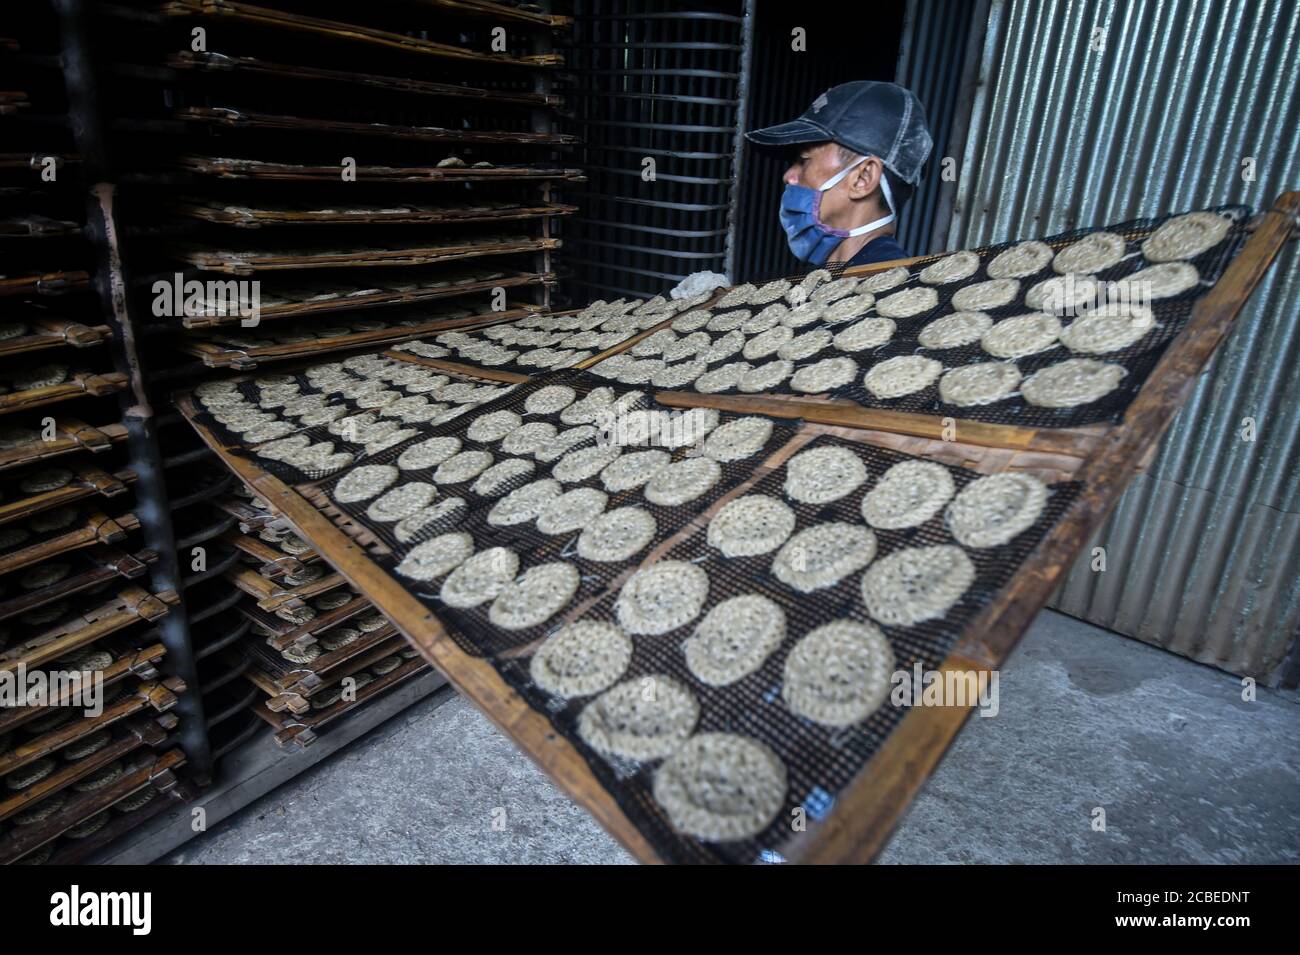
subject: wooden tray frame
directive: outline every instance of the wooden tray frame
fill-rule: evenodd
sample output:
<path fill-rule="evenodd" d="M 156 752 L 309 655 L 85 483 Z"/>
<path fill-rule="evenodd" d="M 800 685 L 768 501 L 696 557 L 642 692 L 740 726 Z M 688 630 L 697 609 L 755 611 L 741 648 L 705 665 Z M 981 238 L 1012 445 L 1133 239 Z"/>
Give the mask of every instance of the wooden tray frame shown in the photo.
<path fill-rule="evenodd" d="M 126 492 L 129 487 L 138 477 L 132 469 L 123 469 L 111 474 L 94 465 L 82 464 L 71 468 L 76 478 L 65 487 L 33 495 L 29 497 L 0 503 L 0 525 L 26 519 L 36 514 L 99 494 L 108 499 Z"/>
<path fill-rule="evenodd" d="M 1028 557 L 1021 571 L 970 625 L 942 666 L 943 671 L 984 672 L 1000 666 L 1088 539 L 1112 510 L 1129 481 L 1149 462 L 1163 433 L 1192 390 L 1197 377 L 1286 241 L 1295 237 L 1300 217 L 1300 193 L 1288 192 L 1257 220 L 1251 237 L 1212 290 L 1195 304 L 1189 323 L 1167 349 L 1118 425 L 1044 449 L 1037 446 L 1038 436 L 1023 429 L 973 433 L 986 443 L 936 441 L 929 423 L 887 418 L 860 417 L 850 424 L 857 439 L 921 454 L 940 452 L 992 471 L 1043 466 L 1044 458 L 1085 485 L 1081 493 Z M 184 395 L 177 405 L 219 457 L 363 593 L 417 646 L 425 657 L 637 858 L 647 862 L 663 861 L 595 779 L 581 754 L 505 683 L 487 661 L 466 655 L 452 640 L 436 617 L 297 491 L 230 450 L 193 419 L 195 405 Z M 780 851 L 794 862 L 871 862 L 972 711 L 961 707 L 912 707 L 855 780 L 838 795 L 834 812 L 790 838 Z M 849 274 L 867 274 L 900 264 L 891 262 L 849 270 Z M 746 408 L 765 411 L 767 399 L 755 398 Z M 1017 439 L 1008 445 L 994 444 L 1001 437 Z M 259 714 L 275 724 L 265 707 Z"/>

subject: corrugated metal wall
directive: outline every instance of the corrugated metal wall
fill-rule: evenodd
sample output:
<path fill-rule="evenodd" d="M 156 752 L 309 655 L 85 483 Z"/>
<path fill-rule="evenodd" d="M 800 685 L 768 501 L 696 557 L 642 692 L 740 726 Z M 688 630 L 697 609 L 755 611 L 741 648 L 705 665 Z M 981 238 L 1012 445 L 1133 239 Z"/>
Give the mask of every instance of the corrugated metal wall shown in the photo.
<path fill-rule="evenodd" d="M 1266 208 L 1277 193 L 1300 185 L 1300 2 L 1056 2 L 993 0 L 949 242 L 955 248 L 1233 201 Z M 1129 489 L 1112 519 L 1089 546 L 1105 545 L 1108 569 L 1099 574 L 1081 560 L 1054 599 L 1057 609 L 1227 670 L 1278 683 L 1300 622 L 1300 249 L 1294 243 L 1280 257 L 1172 427 L 1152 468 Z M 1259 430 L 1253 443 L 1241 437 L 1244 418 L 1253 418 Z M 1254 182 L 1242 177 L 1253 166 Z"/>
<path fill-rule="evenodd" d="M 961 148 L 966 132 L 963 97 L 973 95 L 965 82 L 968 54 L 973 61 L 979 51 L 978 39 L 971 50 L 972 31 L 983 27 L 983 18 L 987 16 L 987 0 L 947 0 L 941 4 L 924 0 L 908 0 L 904 34 L 895 81 L 914 92 L 923 105 L 934 145 L 923 177 L 898 225 L 896 237 L 905 250 L 916 256 L 943 250 L 955 183 L 942 178 L 942 160 Z M 936 236 L 936 221 L 944 227 Z"/>

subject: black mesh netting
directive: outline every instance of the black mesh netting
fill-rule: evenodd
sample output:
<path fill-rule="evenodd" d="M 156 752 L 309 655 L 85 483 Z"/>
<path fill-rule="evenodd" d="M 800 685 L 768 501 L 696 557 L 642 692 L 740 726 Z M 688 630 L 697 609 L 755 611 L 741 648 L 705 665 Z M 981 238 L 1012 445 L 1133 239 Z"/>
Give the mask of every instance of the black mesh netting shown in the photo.
<path fill-rule="evenodd" d="M 1217 282 L 1246 239 L 1250 208 L 1242 206 L 1222 206 L 1209 210 L 1230 216 L 1234 223 L 1224 240 L 1189 261 L 1200 273 L 1200 282 L 1179 295 L 1150 302 L 1157 325 L 1131 346 L 1108 353 L 1077 356 L 1122 365 L 1126 373 L 1117 388 L 1094 402 L 1070 408 L 1045 408 L 1029 404 L 1018 391 L 1003 399 L 986 405 L 953 405 L 940 400 L 937 381 L 912 395 L 880 400 L 863 385 L 863 377 L 870 367 L 889 358 L 917 354 L 939 360 L 946 371 L 964 365 L 1001 360 L 981 349 L 979 342 L 954 348 L 928 349 L 920 345 L 917 334 L 932 321 L 957 310 L 951 304 L 953 294 L 963 287 L 988 280 L 986 267 L 998 253 L 1020 243 L 1012 242 L 977 248 L 982 263 L 976 273 L 961 282 L 932 286 L 938 296 L 938 305 L 920 315 L 895 320 L 896 329 L 890 341 L 878 348 L 848 353 L 830 345 L 794 362 L 796 370 L 831 357 L 849 357 L 858 367 L 850 382 L 830 391 L 831 396 L 852 399 L 862 406 L 1029 427 L 1069 427 L 1120 420 L 1166 348 L 1186 324 L 1197 301 Z M 1150 265 L 1141 252 L 1141 242 L 1171 215 L 1105 227 L 1074 230 L 1042 239 L 1056 251 L 1095 231 L 1117 232 L 1128 240 L 1125 257 L 1117 264 L 1094 275 L 1101 282 L 1117 282 Z M 1020 291 L 1009 305 L 983 310 L 995 321 L 1032 311 L 1024 302 L 1024 293 L 1039 281 L 1056 276 L 1049 263 L 1039 273 L 1020 279 Z M 1024 378 L 1074 355 L 1060 342 L 1046 351 L 1013 360 Z M 946 252 L 909 265 L 911 276 L 906 282 L 877 295 L 877 299 L 920 284 L 918 274 L 927 264 L 947 256 Z M 874 307 L 863 314 L 828 325 L 817 322 L 794 330 L 800 336 L 820 327 L 837 334 L 861 318 L 876 314 Z M 740 352 L 706 361 L 710 370 L 725 364 L 745 360 Z M 764 305 L 715 310 L 715 315 L 744 310 L 757 315 Z M 787 381 L 762 393 L 797 394 Z M 728 331 L 703 329 L 716 344 Z M 749 363 L 756 366 L 777 359 L 773 353 Z M 739 388 L 729 386 L 714 393 L 741 394 Z M 679 390 L 693 390 L 689 383 Z"/>
<path fill-rule="evenodd" d="M 465 433 L 473 418 L 502 411 L 518 413 L 526 423 L 547 422 L 562 432 L 570 427 L 560 420 L 560 413 L 529 413 L 525 407 L 528 397 L 545 386 L 567 384 L 582 399 L 594 388 L 611 386 L 582 372 L 562 372 L 525 383 L 512 392 L 485 404 L 464 419 L 436 429 L 460 438 L 462 450 L 485 451 L 493 455 L 493 464 L 512 458 L 533 463 L 533 470 L 504 482 L 487 495 L 474 491 L 475 478 L 458 484 L 439 483 L 436 502 L 457 497 L 465 504 L 403 538 L 397 535 L 398 522 L 377 521 L 366 514 L 375 497 L 353 504 L 336 502 L 335 489 L 341 477 L 320 486 L 342 512 L 374 534 L 389 552 L 371 555 L 414 594 L 429 604 L 449 627 L 449 632 L 464 651 L 478 656 L 495 654 L 530 643 L 556 629 L 555 619 L 523 630 L 505 630 L 489 622 L 489 603 L 470 609 L 448 607 L 437 597 L 443 577 L 424 584 L 402 576 L 395 569 L 412 549 L 439 535 L 454 532 L 470 534 L 476 551 L 503 546 L 518 554 L 521 574 L 531 567 L 560 560 L 573 565 L 580 573 L 579 589 L 567 605 L 579 604 L 603 592 L 613 580 L 689 523 L 728 491 L 752 477 L 757 466 L 796 434 L 792 423 L 776 422 L 761 449 L 738 461 L 721 463 L 719 481 L 697 498 L 680 506 L 664 506 L 646 500 L 643 486 L 612 492 L 607 491 L 599 475 L 561 483 L 565 492 L 584 486 L 609 494 L 604 511 L 633 506 L 649 512 L 656 529 L 645 545 L 626 559 L 607 561 L 588 560 L 576 551 L 580 531 L 547 536 L 531 521 L 509 525 L 494 524 L 488 519 L 494 507 L 511 491 L 550 476 L 552 463 L 524 454 L 502 453 L 500 441 L 474 442 Z M 612 389 L 617 396 L 640 395 L 626 407 L 633 411 L 660 411 L 680 415 L 680 409 L 665 408 L 635 389 L 620 385 Z M 409 447 L 438 433 L 432 433 L 391 448 L 367 461 L 371 464 L 394 464 Z M 435 483 L 436 467 L 403 469 L 398 483 L 417 482 Z M 566 453 L 595 447 L 610 434 L 593 427 L 593 434 L 568 448 Z M 669 451 L 673 463 L 695 453 L 692 445 Z M 745 416 L 719 414 L 719 426 Z M 625 448 L 624 454 L 648 449 L 637 446 Z"/>
<path fill-rule="evenodd" d="M 703 530 L 671 548 L 663 558 L 697 562 L 709 575 L 709 596 L 700 615 L 693 622 L 661 636 L 633 638 L 635 650 L 624 681 L 665 674 L 690 687 L 701 707 L 696 732 L 730 732 L 752 737 L 772 747 L 786 765 L 789 783 L 785 804 L 773 822 L 754 838 L 725 842 L 706 842 L 677 833 L 652 796 L 653 766 L 606 759 L 586 745 L 576 733 L 578 715 L 591 698 L 566 701 L 552 697 L 531 682 L 528 657 L 496 658 L 492 664 L 532 707 L 547 715 L 553 726 L 577 747 L 601 782 L 656 850 L 669 862 L 748 862 L 777 860 L 796 806 L 816 820 L 830 812 L 838 793 L 854 778 L 907 711 L 888 702 L 863 722 L 847 728 L 829 728 L 792 714 L 780 697 L 784 661 L 797 640 L 820 625 L 839 618 L 870 621 L 859 592 L 862 571 L 854 572 L 837 584 L 805 595 L 783 584 L 769 572 L 775 553 L 729 560 L 708 545 Z M 910 672 L 917 663 L 926 670 L 937 669 L 965 627 L 1017 570 L 1050 527 L 1057 522 L 1079 490 L 1074 483 L 1051 484 L 1047 505 L 1033 526 L 1003 546 L 966 551 L 976 568 L 975 582 L 942 618 L 907 627 L 883 626 L 895 654 L 896 670 Z M 749 592 L 765 595 L 783 608 L 787 622 L 786 638 L 756 672 L 724 688 L 709 686 L 696 679 L 686 665 L 681 645 L 707 610 L 724 600 Z M 867 465 L 868 481 L 841 500 L 817 507 L 796 503 L 784 495 L 785 467 L 779 467 L 755 483 L 749 492 L 781 498 L 796 512 L 798 530 L 829 521 L 861 522 L 861 498 L 887 468 L 911 456 L 821 435 L 806 447 L 834 444 L 849 448 Z M 903 547 L 955 543 L 938 515 L 919 527 L 896 531 L 877 531 L 878 559 Z M 607 594 L 583 618 L 616 622 L 616 593 Z M 958 490 L 982 475 L 961 468 L 949 467 Z"/>

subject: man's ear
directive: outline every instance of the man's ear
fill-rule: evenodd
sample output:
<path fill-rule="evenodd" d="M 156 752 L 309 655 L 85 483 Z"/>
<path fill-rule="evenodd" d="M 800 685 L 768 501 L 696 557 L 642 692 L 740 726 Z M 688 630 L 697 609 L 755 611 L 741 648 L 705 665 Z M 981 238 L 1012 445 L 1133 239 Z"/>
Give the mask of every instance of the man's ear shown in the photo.
<path fill-rule="evenodd" d="M 849 176 L 849 196 L 853 199 L 864 199 L 871 195 L 879 186 L 880 179 L 883 174 L 883 164 L 876 156 L 870 156 L 855 169 Z"/>

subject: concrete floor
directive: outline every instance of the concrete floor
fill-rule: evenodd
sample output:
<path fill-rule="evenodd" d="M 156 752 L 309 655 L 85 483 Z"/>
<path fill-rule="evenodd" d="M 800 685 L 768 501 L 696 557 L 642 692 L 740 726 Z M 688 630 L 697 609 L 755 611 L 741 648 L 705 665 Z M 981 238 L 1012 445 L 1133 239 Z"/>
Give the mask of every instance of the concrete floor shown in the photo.
<path fill-rule="evenodd" d="M 1002 671 L 999 715 L 970 719 L 880 858 L 889 863 L 1300 863 L 1300 700 L 1295 693 L 1259 690 L 1256 702 L 1243 703 L 1239 679 L 1046 610 L 1042 612 Z M 467 703 L 445 691 L 416 705 L 166 858 L 170 863 L 628 863 L 630 857 Z M 1105 832 L 1093 830 L 1094 809 L 1105 809 Z"/>

